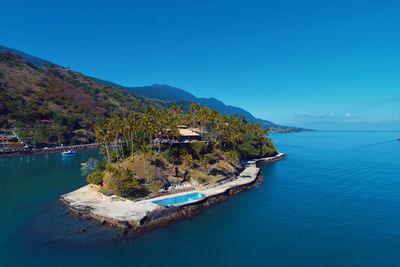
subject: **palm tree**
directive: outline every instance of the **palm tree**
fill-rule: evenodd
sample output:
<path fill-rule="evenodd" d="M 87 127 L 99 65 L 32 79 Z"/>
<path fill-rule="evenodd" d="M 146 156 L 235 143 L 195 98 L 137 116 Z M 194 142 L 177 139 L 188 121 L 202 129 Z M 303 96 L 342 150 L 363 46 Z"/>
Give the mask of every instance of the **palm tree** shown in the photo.
<path fill-rule="evenodd" d="M 174 104 L 174 105 L 171 106 L 170 110 L 173 114 L 180 115 L 182 114 L 183 110 L 181 106 L 179 105 Z"/>
<path fill-rule="evenodd" d="M 107 129 L 107 125 L 105 124 L 100 124 L 95 127 L 95 134 L 97 142 L 98 142 L 104 145 L 106 150 L 106 156 L 107 160 L 109 163 L 111 162 L 109 148 L 110 135 Z"/>
<path fill-rule="evenodd" d="M 185 154 L 182 154 L 181 158 L 184 163 L 190 167 L 191 167 L 192 161 L 193 163 L 193 158 L 191 154 L 187 153 L 183 153 Z"/>
<path fill-rule="evenodd" d="M 201 107 L 198 112 L 198 122 L 200 123 L 201 131 L 201 136 L 203 139 L 204 135 L 204 127 L 209 124 L 212 118 L 211 119 L 212 112 L 211 114 L 211 110 L 206 107 Z"/>
<path fill-rule="evenodd" d="M 197 116 L 201 107 L 197 102 L 193 102 L 189 107 L 189 114 L 193 128 L 197 126 L 198 119 L 197 121 Z"/>
<path fill-rule="evenodd" d="M 117 158 L 117 162 L 119 158 L 119 145 L 118 141 L 120 133 L 119 117 L 114 116 L 108 121 L 107 125 L 107 129 L 112 140 L 111 139 L 111 143 L 113 143 L 113 149 L 116 154 Z"/>
<path fill-rule="evenodd" d="M 138 113 L 131 113 L 125 120 L 125 130 L 124 130 L 127 137 L 126 137 L 129 142 L 128 148 L 130 146 L 131 155 L 133 156 L 135 147 L 133 144 L 138 143 L 137 136 L 138 131 L 140 131 L 140 127 L 141 119 L 142 119 Z"/>

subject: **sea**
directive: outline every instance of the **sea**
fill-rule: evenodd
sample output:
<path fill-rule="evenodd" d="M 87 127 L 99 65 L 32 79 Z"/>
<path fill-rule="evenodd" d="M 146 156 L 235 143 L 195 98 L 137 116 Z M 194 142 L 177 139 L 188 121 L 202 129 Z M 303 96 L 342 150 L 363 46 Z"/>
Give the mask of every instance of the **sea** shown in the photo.
<path fill-rule="evenodd" d="M 259 164 L 264 179 L 253 188 L 205 210 L 198 215 L 138 236 L 122 232 L 86 219 L 74 217 L 59 202 L 60 195 L 85 185 L 85 179 L 80 172 L 81 163 L 92 157 L 101 158 L 97 151 L 86 151 L 74 156 L 64 157 L 60 154 L 42 155 L 11 158 L 0 158 L 0 266 L 212 266 L 354 266 L 400 266 L 400 141 L 400 132 L 303 132 L 305 133 L 270 134 L 279 151 L 286 153 L 286 159 L 269 164 Z"/>

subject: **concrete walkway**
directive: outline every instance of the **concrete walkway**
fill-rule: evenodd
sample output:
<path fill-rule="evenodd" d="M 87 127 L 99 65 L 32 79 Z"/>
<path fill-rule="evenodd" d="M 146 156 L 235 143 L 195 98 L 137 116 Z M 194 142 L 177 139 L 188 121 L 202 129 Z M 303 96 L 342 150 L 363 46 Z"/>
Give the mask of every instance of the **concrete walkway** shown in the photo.
<path fill-rule="evenodd" d="M 62 200 L 65 202 L 75 210 L 80 211 L 88 211 L 96 216 L 125 221 L 140 221 L 150 212 L 156 209 L 158 206 L 150 202 L 148 203 L 139 203 L 126 199 L 112 196 L 110 197 L 98 192 L 99 188 L 100 187 L 89 184 L 75 191 L 61 196 Z"/>

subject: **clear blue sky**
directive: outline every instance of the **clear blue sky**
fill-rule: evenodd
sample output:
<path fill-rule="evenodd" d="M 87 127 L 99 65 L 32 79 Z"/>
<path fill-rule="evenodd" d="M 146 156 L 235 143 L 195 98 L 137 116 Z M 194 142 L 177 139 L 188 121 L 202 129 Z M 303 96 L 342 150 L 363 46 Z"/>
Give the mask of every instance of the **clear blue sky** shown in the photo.
<path fill-rule="evenodd" d="M 21 50 L 95 77 L 130 86 L 145 85 L 156 83 L 167 84 L 185 89 L 199 97 L 216 97 L 228 104 L 243 107 L 257 116 L 277 123 L 322 129 L 400 129 L 400 1 L 319 1 L 229 1 L 79 1 L 74 0 L 42 1 L 22 1 L 14 0 L 1 2 L 0 31 L 0 44 Z"/>

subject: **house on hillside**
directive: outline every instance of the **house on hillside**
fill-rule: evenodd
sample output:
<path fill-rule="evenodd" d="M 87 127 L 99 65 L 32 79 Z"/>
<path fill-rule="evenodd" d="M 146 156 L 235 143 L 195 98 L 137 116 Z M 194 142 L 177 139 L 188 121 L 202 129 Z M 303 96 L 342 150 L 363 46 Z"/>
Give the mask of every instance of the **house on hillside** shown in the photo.
<path fill-rule="evenodd" d="M 179 133 L 180 137 L 179 135 L 178 141 L 185 143 L 193 141 L 201 141 L 201 135 L 196 131 L 195 130 L 184 125 L 179 125 L 177 126 Z"/>
<path fill-rule="evenodd" d="M 202 141 L 202 138 L 200 133 L 194 128 L 190 128 L 185 125 L 178 125 L 177 128 L 179 135 L 176 139 L 173 139 L 169 138 L 167 133 L 172 130 L 168 129 L 164 129 L 159 133 L 157 137 L 154 141 L 155 144 L 163 143 L 166 144 L 179 144 L 188 143 L 196 141 Z"/>

